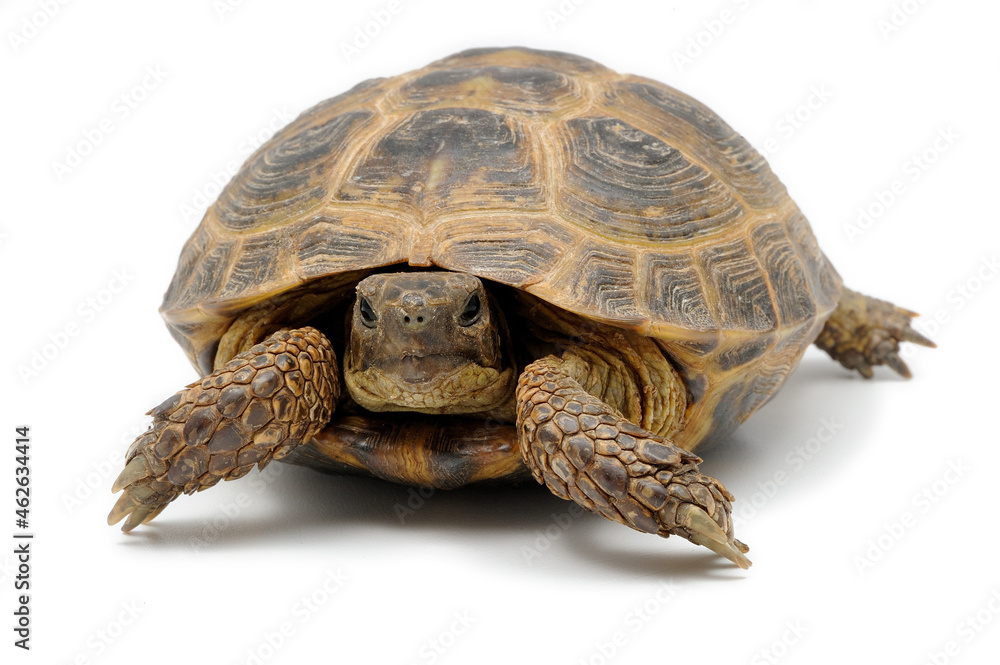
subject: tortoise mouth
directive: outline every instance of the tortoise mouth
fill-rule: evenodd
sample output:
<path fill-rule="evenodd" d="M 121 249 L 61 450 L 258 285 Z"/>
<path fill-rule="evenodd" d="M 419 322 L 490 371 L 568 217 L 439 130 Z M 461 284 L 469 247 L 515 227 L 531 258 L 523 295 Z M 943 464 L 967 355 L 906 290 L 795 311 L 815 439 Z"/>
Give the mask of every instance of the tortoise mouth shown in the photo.
<path fill-rule="evenodd" d="M 435 379 L 439 379 L 473 362 L 468 358 L 459 355 L 441 354 L 419 355 L 414 354 L 387 360 L 379 364 L 378 368 L 386 375 L 395 377 L 406 384 L 425 384 Z"/>
<path fill-rule="evenodd" d="M 455 355 L 430 355 L 422 357 L 409 356 L 388 360 L 363 370 L 351 369 L 349 357 L 345 364 L 344 381 L 352 397 L 361 407 L 373 412 L 394 411 L 410 411 L 441 414 L 460 414 L 480 412 L 501 406 L 513 394 L 517 376 L 512 368 L 495 368 L 484 367 L 464 357 Z"/>

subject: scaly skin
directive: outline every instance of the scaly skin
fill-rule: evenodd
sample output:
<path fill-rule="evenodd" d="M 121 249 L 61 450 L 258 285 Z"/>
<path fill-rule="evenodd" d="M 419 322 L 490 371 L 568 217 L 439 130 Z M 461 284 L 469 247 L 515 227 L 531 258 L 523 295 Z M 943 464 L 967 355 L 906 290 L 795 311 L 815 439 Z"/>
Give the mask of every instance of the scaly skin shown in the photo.
<path fill-rule="evenodd" d="M 317 330 L 309 327 L 272 334 L 265 341 L 234 357 L 227 365 L 177 393 L 149 412 L 155 418 L 149 430 L 134 442 L 126 455 L 126 466 L 114 484 L 113 491 L 125 490 L 107 518 L 110 525 L 127 518 L 121 530 L 127 532 L 154 517 L 179 495 L 207 489 L 221 480 L 232 480 L 246 475 L 256 464 L 260 470 L 273 459 L 281 459 L 304 441 L 308 441 L 329 422 L 339 393 L 335 355 L 329 341 Z"/>
<path fill-rule="evenodd" d="M 887 365 L 904 378 L 911 378 L 910 370 L 898 355 L 899 343 L 905 341 L 929 347 L 936 347 L 934 343 L 917 332 L 910 326 L 911 319 L 918 314 L 884 301 L 844 288 L 836 309 L 827 321 L 815 343 L 848 370 L 856 370 L 865 378 L 873 378 L 872 366 Z"/>
<path fill-rule="evenodd" d="M 709 548 L 745 569 L 751 564 L 744 554 L 749 549 L 734 538 L 730 501 L 734 498 L 719 481 L 698 472 L 699 458 L 625 419 L 606 403 L 586 392 L 572 373 L 572 366 L 553 355 L 530 364 L 521 375 L 517 390 L 517 426 L 522 454 L 535 479 L 550 489 L 554 494 L 637 530 L 667 537 L 672 533 Z"/>

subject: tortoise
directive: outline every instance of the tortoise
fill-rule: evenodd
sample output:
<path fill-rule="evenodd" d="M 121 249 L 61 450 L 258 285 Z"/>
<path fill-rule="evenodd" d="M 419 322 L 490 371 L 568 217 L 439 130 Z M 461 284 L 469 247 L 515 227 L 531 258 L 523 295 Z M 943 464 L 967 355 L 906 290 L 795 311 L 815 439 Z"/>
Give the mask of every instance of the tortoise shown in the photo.
<path fill-rule="evenodd" d="M 152 424 L 131 446 L 113 491 L 125 490 L 107 518 L 127 532 L 156 516 L 177 496 L 237 478 L 276 459 L 334 473 L 360 473 L 415 486 L 441 488 L 533 478 L 555 495 L 642 532 L 681 536 L 748 568 L 747 547 L 734 537 L 730 494 L 719 481 L 700 472 L 695 446 L 727 435 L 776 393 L 812 342 L 867 379 L 880 364 L 910 377 L 898 353 L 901 341 L 934 346 L 909 326 L 915 313 L 848 289 L 817 244 L 809 224 L 761 155 L 706 106 L 670 87 L 639 76 L 622 75 L 581 56 L 524 48 L 466 50 L 399 77 L 371 79 L 306 111 L 253 154 L 222 192 L 185 246 L 160 310 L 172 334 L 202 377 L 151 410 Z"/>

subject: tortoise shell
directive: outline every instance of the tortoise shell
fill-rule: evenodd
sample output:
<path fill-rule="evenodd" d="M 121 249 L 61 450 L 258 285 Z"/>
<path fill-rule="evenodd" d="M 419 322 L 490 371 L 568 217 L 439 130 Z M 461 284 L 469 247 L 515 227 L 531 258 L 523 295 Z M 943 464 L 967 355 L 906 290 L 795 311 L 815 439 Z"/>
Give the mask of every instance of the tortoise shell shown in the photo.
<path fill-rule="evenodd" d="M 710 434 L 727 432 L 744 420 L 779 387 L 836 306 L 841 279 L 819 249 L 808 223 L 762 157 L 710 109 L 672 88 L 649 79 L 617 73 L 590 60 L 563 53 L 511 48 L 468 50 L 401 76 L 369 80 L 304 112 L 252 155 L 210 208 L 184 249 L 161 310 L 173 334 L 202 374 L 227 361 L 232 352 L 219 347 L 220 339 L 244 312 L 354 283 L 373 270 L 398 264 L 462 271 L 518 289 L 584 317 L 637 331 L 657 339 L 686 377 L 691 397 L 687 427 L 675 443 L 690 448 Z"/>

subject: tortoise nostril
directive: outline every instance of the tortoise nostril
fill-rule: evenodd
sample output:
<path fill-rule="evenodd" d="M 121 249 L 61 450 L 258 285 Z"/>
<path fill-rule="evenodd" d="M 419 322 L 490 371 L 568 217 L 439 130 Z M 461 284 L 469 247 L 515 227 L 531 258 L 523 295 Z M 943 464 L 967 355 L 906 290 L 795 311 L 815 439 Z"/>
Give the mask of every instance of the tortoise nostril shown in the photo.
<path fill-rule="evenodd" d="M 409 322 L 410 324 L 411 320 L 409 316 L 404 316 L 403 321 L 408 324 Z"/>
<path fill-rule="evenodd" d="M 422 323 L 424 320 L 425 319 L 421 316 L 419 316 L 418 315 L 417 320 L 418 323 Z"/>

